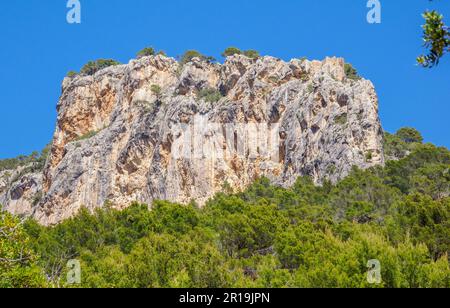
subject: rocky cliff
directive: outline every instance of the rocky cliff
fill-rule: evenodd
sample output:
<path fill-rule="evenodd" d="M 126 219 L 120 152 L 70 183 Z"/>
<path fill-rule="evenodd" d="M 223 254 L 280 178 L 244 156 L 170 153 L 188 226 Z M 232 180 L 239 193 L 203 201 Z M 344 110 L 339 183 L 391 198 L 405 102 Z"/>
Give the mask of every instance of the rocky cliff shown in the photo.
<path fill-rule="evenodd" d="M 183 66 L 174 59 L 160 55 L 134 60 L 126 65 L 113 66 L 100 71 L 92 76 L 79 76 L 64 79 L 61 97 L 57 107 L 58 115 L 51 153 L 43 173 L 21 175 L 12 182 L 0 175 L 0 202 L 11 212 L 33 216 L 44 224 L 54 224 L 73 215 L 83 206 L 91 209 L 102 206 L 107 202 L 120 210 L 134 201 L 149 203 L 156 198 L 184 203 L 195 200 L 201 205 L 217 192 L 222 190 L 225 182 L 237 190 L 243 189 L 258 177 L 265 176 L 280 185 L 289 186 L 301 175 L 310 175 L 319 185 L 325 178 L 334 181 L 348 174 L 353 165 L 363 168 L 384 163 L 382 144 L 383 134 L 378 115 L 377 95 L 371 82 L 363 79 L 355 80 L 346 77 L 344 59 L 328 58 L 323 61 L 294 60 L 287 62 L 271 57 L 264 57 L 254 60 L 241 55 L 228 57 L 224 64 L 217 64 L 196 58 Z"/>

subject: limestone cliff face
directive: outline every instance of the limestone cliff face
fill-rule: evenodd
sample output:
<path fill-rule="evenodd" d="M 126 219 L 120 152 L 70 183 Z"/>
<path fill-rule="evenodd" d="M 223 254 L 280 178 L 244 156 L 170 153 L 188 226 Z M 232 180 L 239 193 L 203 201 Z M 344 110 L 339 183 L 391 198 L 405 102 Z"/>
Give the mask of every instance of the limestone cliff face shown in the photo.
<path fill-rule="evenodd" d="M 42 197 L 42 173 L 33 171 L 35 168 L 34 164 L 28 164 L 30 165 L 20 167 L 15 170 L 7 170 L 0 172 L 0 205 L 5 205 L 8 211 L 15 215 L 22 216 L 30 216 Z"/>
<path fill-rule="evenodd" d="M 0 199 L 8 210 L 32 215 L 44 224 L 54 224 L 73 215 L 83 206 L 91 209 L 102 206 L 107 202 L 121 210 L 134 201 L 149 203 L 156 198 L 184 203 L 194 199 L 201 205 L 222 188 L 225 181 L 236 190 L 243 189 L 258 177 L 265 176 L 280 185 L 290 186 L 300 175 L 311 175 L 318 184 L 325 179 L 335 181 L 348 174 L 353 165 L 363 168 L 384 163 L 382 144 L 382 129 L 379 121 L 377 96 L 371 82 L 363 79 L 356 81 L 346 78 L 343 59 L 328 58 L 323 61 L 294 60 L 287 62 L 271 57 L 265 57 L 255 60 L 242 56 L 230 56 L 224 64 L 212 64 L 197 58 L 182 67 L 174 59 L 158 55 L 135 60 L 126 65 L 110 67 L 90 76 L 79 76 L 64 80 L 58 111 L 57 125 L 53 140 L 52 150 L 43 174 L 28 175 L 14 201 L 10 187 L 0 191 Z M 39 191 L 43 192 L 39 202 L 24 202 L 24 198 Z"/>

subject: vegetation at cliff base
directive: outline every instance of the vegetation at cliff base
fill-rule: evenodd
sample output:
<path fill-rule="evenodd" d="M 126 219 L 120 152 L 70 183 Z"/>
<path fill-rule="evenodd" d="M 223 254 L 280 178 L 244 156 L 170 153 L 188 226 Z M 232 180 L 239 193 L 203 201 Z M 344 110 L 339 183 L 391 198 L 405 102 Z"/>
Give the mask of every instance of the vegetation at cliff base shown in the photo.
<path fill-rule="evenodd" d="M 450 150 L 429 144 L 421 144 L 422 137 L 409 128 L 385 138 L 385 146 L 391 149 L 403 148 L 407 151 L 391 158 L 384 167 L 377 167 L 367 170 L 353 169 L 349 176 L 336 184 L 325 181 L 322 186 L 315 186 L 310 177 L 301 177 L 290 189 L 271 185 L 268 179 L 261 178 L 243 192 L 233 192 L 228 185 L 201 209 L 193 202 L 187 206 L 158 200 L 150 206 L 136 203 L 124 211 L 116 211 L 110 203 L 92 213 L 84 209 L 75 217 L 53 227 L 42 227 L 32 220 L 22 223 L 8 214 L 3 213 L 0 220 L 0 230 L 8 232 L 6 236 L 1 236 L 0 259 L 16 260 L 19 252 L 26 252 L 26 263 L 1 263 L 4 274 L 0 275 L 0 286 L 24 285 L 78 287 L 377 287 L 450 287 L 450 271 L 448 254 L 450 249 Z M 82 280 L 80 285 L 66 285 L 67 262 L 71 258 L 81 262 Z M 367 279 L 368 260 L 380 260 L 382 284 L 370 284 Z M 8 236 L 13 228 L 16 232 L 14 237 Z M 49 280 L 42 281 L 42 272 Z"/>
<path fill-rule="evenodd" d="M 5 212 L 0 212 L 0 288 L 9 288 L 22 287 L 33 288 L 50 286 L 44 274 L 44 270 L 37 264 L 38 258 L 31 246 L 30 239 L 24 229 L 23 224 L 20 220 Z"/>

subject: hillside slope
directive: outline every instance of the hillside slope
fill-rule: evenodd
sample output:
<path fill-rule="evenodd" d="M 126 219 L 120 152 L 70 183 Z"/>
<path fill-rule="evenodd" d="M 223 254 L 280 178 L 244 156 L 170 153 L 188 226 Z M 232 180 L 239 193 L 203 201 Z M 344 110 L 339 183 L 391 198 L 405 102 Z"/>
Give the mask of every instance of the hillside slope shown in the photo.
<path fill-rule="evenodd" d="M 289 287 L 360 287 L 411 288 L 450 287 L 450 270 L 448 259 L 450 248 L 450 150 L 420 143 L 421 138 L 414 138 L 398 133 L 386 137 L 386 155 L 396 159 L 387 161 L 385 167 L 378 166 L 364 170 L 354 168 L 347 177 L 335 184 L 324 182 L 322 186 L 315 185 L 310 177 L 300 177 L 292 187 L 286 188 L 271 185 L 269 179 L 259 179 L 244 191 L 234 194 L 230 192 L 219 193 L 200 209 L 194 202 L 186 206 L 157 200 L 150 211 L 147 204 L 133 204 L 125 210 L 117 211 L 107 206 L 92 213 L 83 208 L 77 216 L 52 227 L 44 227 L 32 220 L 21 221 L 0 210 L 0 229 L 7 232 L 0 233 L 0 258 L 7 261 L 0 262 L 0 286 L 74 286 L 66 283 L 68 259 L 77 259 L 82 267 L 81 287 L 133 287 L 138 288 L 183 287 L 187 288 L 216 287 Z M 378 260 L 381 281 L 368 280 L 368 260 Z M 25 256 L 24 261 L 19 264 L 13 261 Z"/>

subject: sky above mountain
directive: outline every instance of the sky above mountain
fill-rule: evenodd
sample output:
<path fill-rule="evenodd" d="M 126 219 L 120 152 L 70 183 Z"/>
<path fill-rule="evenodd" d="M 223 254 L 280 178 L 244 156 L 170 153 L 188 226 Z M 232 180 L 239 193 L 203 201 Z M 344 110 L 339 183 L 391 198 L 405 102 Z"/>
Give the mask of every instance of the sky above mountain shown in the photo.
<path fill-rule="evenodd" d="M 450 111 L 450 56 L 443 59 L 438 67 L 430 70 L 415 66 L 415 58 L 424 51 L 421 46 L 421 13 L 427 9 L 438 9 L 446 16 L 450 16 L 450 5 L 446 2 L 433 3 L 426 0 L 406 1 L 382 0 L 382 24 L 369 24 L 366 19 L 368 9 L 366 0 L 338 1 L 332 0 L 224 1 L 186 0 L 159 1 L 137 0 L 81 1 L 82 24 L 68 24 L 66 20 L 66 0 L 29 0 L 24 1 L 3 1 L 0 5 L 0 56 L 2 63 L 0 71 L 0 103 L 2 108 L 0 126 L 2 133 L 0 140 L 0 158 L 12 157 L 41 149 L 51 140 L 56 120 L 56 104 L 61 93 L 61 81 L 69 70 L 78 70 L 88 61 L 100 58 L 113 58 L 126 64 L 142 47 L 153 46 L 175 57 L 190 49 L 196 49 L 207 55 L 211 55 L 222 61 L 220 54 L 228 46 L 258 50 L 263 54 L 288 60 L 295 58 L 323 59 L 327 56 L 338 56 L 353 64 L 362 76 L 373 81 L 380 99 L 380 113 L 384 129 L 392 132 L 403 126 L 411 126 L 420 130 L 428 142 L 450 147 L 450 126 L 448 118 Z"/>

